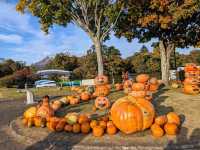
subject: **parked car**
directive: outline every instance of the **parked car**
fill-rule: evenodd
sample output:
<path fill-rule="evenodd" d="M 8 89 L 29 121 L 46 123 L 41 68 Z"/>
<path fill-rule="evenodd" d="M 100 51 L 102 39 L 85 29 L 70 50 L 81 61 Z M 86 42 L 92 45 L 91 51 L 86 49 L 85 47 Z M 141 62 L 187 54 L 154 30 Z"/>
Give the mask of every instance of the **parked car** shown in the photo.
<path fill-rule="evenodd" d="M 55 81 L 49 80 L 39 80 L 35 82 L 35 86 L 36 88 L 43 87 L 56 87 L 57 85 Z"/>

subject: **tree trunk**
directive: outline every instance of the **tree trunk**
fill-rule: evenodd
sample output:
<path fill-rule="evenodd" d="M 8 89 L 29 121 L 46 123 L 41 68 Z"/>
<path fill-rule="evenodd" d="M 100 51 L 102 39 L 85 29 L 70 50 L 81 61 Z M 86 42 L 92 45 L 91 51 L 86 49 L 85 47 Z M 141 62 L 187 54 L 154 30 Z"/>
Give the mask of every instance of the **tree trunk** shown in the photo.
<path fill-rule="evenodd" d="M 102 54 L 101 45 L 102 47 L 100 40 L 96 38 L 93 40 L 94 44 L 97 57 L 98 71 L 98 75 L 103 75 L 103 70 L 104 72 L 103 65 L 103 61 Z"/>
<path fill-rule="evenodd" d="M 166 43 L 162 41 L 159 42 L 159 46 L 161 61 L 161 66 L 162 80 L 167 87 L 169 84 L 169 79 L 170 71 L 169 73 L 170 67 L 170 56 L 175 47 L 173 43 L 169 43 L 169 42 Z"/>

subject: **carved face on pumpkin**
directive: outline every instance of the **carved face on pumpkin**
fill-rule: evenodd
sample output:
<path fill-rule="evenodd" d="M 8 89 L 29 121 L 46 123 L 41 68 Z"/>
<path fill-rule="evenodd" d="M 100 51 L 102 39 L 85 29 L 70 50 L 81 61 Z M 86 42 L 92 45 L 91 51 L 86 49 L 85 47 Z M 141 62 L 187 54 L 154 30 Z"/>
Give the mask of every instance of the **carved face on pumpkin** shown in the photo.
<path fill-rule="evenodd" d="M 95 101 L 95 107 L 102 110 L 108 108 L 110 105 L 110 100 L 109 102 L 108 98 L 101 96 L 99 97 L 97 97 Z"/>
<path fill-rule="evenodd" d="M 95 85 L 103 85 L 108 83 L 108 77 L 104 75 L 98 75 L 95 79 Z"/>

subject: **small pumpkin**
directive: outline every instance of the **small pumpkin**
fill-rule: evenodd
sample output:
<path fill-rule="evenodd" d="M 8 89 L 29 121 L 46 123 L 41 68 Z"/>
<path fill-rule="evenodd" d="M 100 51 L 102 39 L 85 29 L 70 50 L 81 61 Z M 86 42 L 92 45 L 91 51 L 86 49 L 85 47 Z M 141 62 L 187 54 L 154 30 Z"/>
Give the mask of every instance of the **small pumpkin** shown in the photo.
<path fill-rule="evenodd" d="M 161 115 L 163 116 L 159 116 L 155 118 L 155 123 L 161 126 L 165 124 L 166 122 L 167 124 L 167 116 L 165 115 Z"/>
<path fill-rule="evenodd" d="M 81 124 L 81 132 L 85 134 L 89 133 L 90 131 L 90 126 L 89 122 L 85 122 Z"/>
<path fill-rule="evenodd" d="M 115 89 L 118 91 L 123 90 L 123 84 L 119 83 L 118 83 L 116 84 L 115 85 Z"/>
<path fill-rule="evenodd" d="M 80 133 L 81 129 L 81 128 L 80 124 L 77 123 L 73 125 L 73 131 L 72 129 L 73 133 Z"/>
<path fill-rule="evenodd" d="M 174 123 L 167 123 L 164 125 L 164 129 L 167 135 L 176 135 L 178 131 L 178 126 Z"/>
<path fill-rule="evenodd" d="M 135 91 L 141 91 L 145 90 L 145 84 L 143 83 L 133 83 L 132 86 L 132 90 Z"/>
<path fill-rule="evenodd" d="M 104 75 L 98 75 L 97 78 L 96 76 L 94 80 L 95 84 L 96 85 L 104 85 L 108 83 L 108 77 Z"/>
<path fill-rule="evenodd" d="M 134 97 L 137 98 L 144 98 L 146 95 L 146 91 L 131 91 L 129 94 L 129 95 Z"/>
<path fill-rule="evenodd" d="M 182 124 L 181 123 L 180 118 L 175 112 L 171 112 L 167 114 L 167 117 L 168 123 L 174 123 L 178 125 Z"/>
<path fill-rule="evenodd" d="M 76 113 L 68 113 L 65 117 L 67 123 L 71 125 L 76 124 L 78 120 L 78 114 Z"/>
<path fill-rule="evenodd" d="M 65 131 L 67 132 L 71 132 L 73 130 L 73 126 L 68 124 L 66 124 L 64 128 Z"/>
<path fill-rule="evenodd" d="M 33 106 L 29 108 L 24 112 L 24 115 L 23 113 L 24 118 L 32 118 L 36 116 L 37 108 Z"/>
<path fill-rule="evenodd" d="M 183 91 L 184 93 L 189 94 L 195 95 L 200 93 L 200 89 L 197 85 L 185 84 L 184 83 Z"/>
<path fill-rule="evenodd" d="M 106 109 L 110 107 L 110 100 L 109 102 L 108 98 L 101 96 L 100 96 L 96 98 L 95 103 L 95 107 L 101 110 L 102 110 Z"/>
<path fill-rule="evenodd" d="M 91 120 L 90 125 L 91 128 L 93 128 L 98 125 L 98 121 L 96 120 Z"/>
<path fill-rule="evenodd" d="M 80 98 L 81 96 L 81 100 L 84 101 L 88 101 L 90 98 L 90 94 L 87 92 L 82 92 Z"/>
<path fill-rule="evenodd" d="M 107 126 L 106 132 L 108 133 L 106 134 L 113 135 L 117 133 L 117 129 L 114 125 L 111 125 Z"/>
<path fill-rule="evenodd" d="M 103 136 L 104 132 L 104 129 L 100 126 L 97 126 L 93 127 L 93 133 L 92 131 L 93 135 L 93 136 L 98 137 L 99 137 Z"/>
<path fill-rule="evenodd" d="M 89 120 L 88 116 L 84 114 L 80 114 L 78 118 L 78 123 L 81 124 L 87 122 L 89 122 Z"/>
<path fill-rule="evenodd" d="M 63 118 L 61 118 L 56 126 L 56 131 L 61 132 L 59 131 L 63 131 L 66 123 L 66 120 Z"/>
<path fill-rule="evenodd" d="M 60 120 L 58 117 L 50 117 L 49 120 L 49 122 L 47 122 L 47 126 L 49 130 L 54 131 L 56 130 L 56 127 L 58 123 Z"/>
<path fill-rule="evenodd" d="M 157 124 L 153 124 L 151 127 L 151 132 L 154 137 L 162 137 L 164 134 L 164 132 L 162 128 Z"/>
<path fill-rule="evenodd" d="M 105 121 L 101 120 L 100 122 L 99 120 L 99 125 L 104 129 L 106 129 L 107 125 L 107 123 Z"/>
<path fill-rule="evenodd" d="M 148 81 L 150 77 L 149 76 L 148 74 L 141 74 L 137 76 L 136 77 L 136 81 L 140 83 L 144 83 Z"/>

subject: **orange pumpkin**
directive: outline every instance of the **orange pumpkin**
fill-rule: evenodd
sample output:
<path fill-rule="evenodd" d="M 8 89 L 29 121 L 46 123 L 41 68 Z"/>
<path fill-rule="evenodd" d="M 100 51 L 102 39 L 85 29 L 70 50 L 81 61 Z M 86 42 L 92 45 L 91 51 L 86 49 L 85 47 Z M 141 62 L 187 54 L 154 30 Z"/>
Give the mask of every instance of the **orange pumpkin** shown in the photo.
<path fill-rule="evenodd" d="M 161 115 L 163 116 L 159 116 L 155 118 L 155 123 L 161 126 L 165 124 L 166 122 L 167 124 L 167 116 L 165 115 Z"/>
<path fill-rule="evenodd" d="M 159 87 L 159 85 L 157 84 L 150 84 L 149 91 L 157 91 Z"/>
<path fill-rule="evenodd" d="M 118 91 L 123 90 L 123 84 L 119 83 L 118 83 L 116 84 L 115 85 L 115 89 Z"/>
<path fill-rule="evenodd" d="M 72 125 L 67 124 L 66 126 L 65 124 L 64 130 L 67 132 L 71 132 L 73 129 Z"/>
<path fill-rule="evenodd" d="M 131 96 L 127 96 L 119 99 L 113 104 L 111 110 L 111 114 L 112 120 L 116 127 L 126 134 L 134 133 L 135 132 L 144 130 L 150 127 L 153 122 L 155 114 L 155 112 L 154 108 L 152 104 L 146 100 L 141 99 L 139 100 L 138 100 Z"/>
<path fill-rule="evenodd" d="M 31 118 L 32 118 L 36 116 L 37 108 L 33 106 L 29 108 L 24 112 L 24 115 L 23 113 L 24 118 L 28 118 L 26 119 Z"/>
<path fill-rule="evenodd" d="M 178 131 L 178 128 L 176 124 L 174 123 L 167 123 L 164 125 L 164 129 L 167 135 L 176 135 Z"/>
<path fill-rule="evenodd" d="M 162 137 L 164 134 L 164 132 L 162 128 L 157 124 L 153 124 L 151 127 L 151 132 L 154 137 Z"/>
<path fill-rule="evenodd" d="M 84 101 L 88 101 L 90 98 L 90 94 L 87 92 L 82 92 L 80 98 L 81 96 L 81 100 Z"/>
<path fill-rule="evenodd" d="M 104 75 L 99 75 L 94 79 L 95 85 L 104 85 L 108 83 L 108 77 Z"/>
<path fill-rule="evenodd" d="M 106 132 L 108 133 L 106 134 L 113 135 L 117 133 L 117 128 L 113 125 L 109 125 L 107 128 Z"/>
<path fill-rule="evenodd" d="M 143 83 L 133 83 L 132 86 L 132 90 L 135 91 L 141 91 L 145 90 L 145 84 Z"/>
<path fill-rule="evenodd" d="M 93 135 L 93 136 L 98 137 L 99 137 L 103 136 L 104 132 L 104 129 L 100 126 L 95 126 L 93 129 L 93 133 L 92 131 Z"/>
<path fill-rule="evenodd" d="M 178 125 L 182 124 L 181 123 L 180 118 L 175 112 L 171 112 L 167 114 L 167 117 L 168 123 L 174 123 Z"/>
<path fill-rule="evenodd" d="M 155 84 L 154 85 L 156 84 L 157 86 L 158 82 L 157 78 L 153 77 L 149 80 L 150 85 L 151 84 Z"/>
<path fill-rule="evenodd" d="M 144 83 L 148 81 L 149 79 L 149 75 L 147 74 L 139 74 L 141 75 L 136 76 L 136 81 L 140 83 Z"/>
<path fill-rule="evenodd" d="M 109 102 L 108 98 L 101 96 L 100 96 L 96 98 L 95 103 L 95 107 L 101 110 L 102 110 L 106 109 L 110 107 L 110 100 Z"/>
<path fill-rule="evenodd" d="M 61 118 L 56 126 L 56 131 L 61 132 L 59 131 L 63 131 L 66 123 L 66 121 L 63 117 L 62 120 Z"/>
<path fill-rule="evenodd" d="M 134 97 L 137 98 L 144 98 L 146 95 L 146 91 L 131 91 L 129 94 L 129 95 Z"/>
<path fill-rule="evenodd" d="M 107 123 L 106 122 L 101 120 L 100 122 L 99 120 L 99 124 L 104 130 L 107 126 Z"/>
<path fill-rule="evenodd" d="M 90 126 L 89 122 L 85 122 L 81 124 L 81 132 L 85 134 L 89 133 L 90 131 Z"/>
<path fill-rule="evenodd" d="M 48 100 L 44 99 L 42 104 L 38 109 L 36 113 L 36 116 L 39 116 L 43 118 L 46 118 L 54 116 L 54 111 L 51 107 Z"/>
<path fill-rule="evenodd" d="M 73 131 L 72 129 L 73 133 L 80 133 L 81 129 L 81 128 L 80 124 L 77 123 L 73 125 Z"/>
<path fill-rule="evenodd" d="M 89 120 L 88 116 L 84 114 L 80 114 L 78 118 L 78 123 L 81 124 L 87 122 L 89 122 Z"/>
<path fill-rule="evenodd" d="M 183 92 L 187 94 L 194 94 L 195 95 L 200 93 L 200 89 L 197 85 L 185 84 L 183 88 Z"/>
<path fill-rule="evenodd" d="M 92 120 L 90 123 L 90 127 L 93 128 L 98 125 L 98 121 L 96 120 Z"/>
<path fill-rule="evenodd" d="M 47 128 L 48 126 L 49 130 L 54 131 L 56 130 L 56 127 L 58 123 L 60 120 L 58 117 L 50 117 L 49 120 L 50 121 L 46 124 L 48 124 Z"/>
<path fill-rule="evenodd" d="M 106 85 L 98 85 L 97 87 L 96 85 L 95 91 L 95 95 L 98 96 L 105 96 L 109 95 L 110 91 L 110 88 Z"/>

